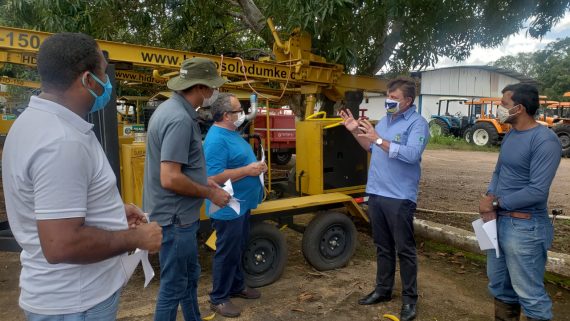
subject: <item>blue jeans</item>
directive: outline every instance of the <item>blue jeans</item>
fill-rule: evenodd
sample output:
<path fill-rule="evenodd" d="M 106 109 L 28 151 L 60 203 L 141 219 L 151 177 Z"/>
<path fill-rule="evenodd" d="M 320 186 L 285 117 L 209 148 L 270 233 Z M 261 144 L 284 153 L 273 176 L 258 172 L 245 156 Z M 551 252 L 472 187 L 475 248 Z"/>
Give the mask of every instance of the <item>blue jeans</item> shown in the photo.
<path fill-rule="evenodd" d="M 199 221 L 191 224 L 182 226 L 174 219 L 172 224 L 162 227 L 163 238 L 161 248 L 159 253 L 160 265 L 160 285 L 155 314 L 154 321 L 176 320 L 178 306 L 181 305 L 185 321 L 200 321 L 201 317 L 197 300 L 197 288 L 200 269 L 198 258 L 197 233 L 199 226 Z"/>
<path fill-rule="evenodd" d="M 552 303 L 545 289 L 544 282 L 545 265 L 547 258 L 547 251 L 553 242 L 553 227 L 547 215 L 534 215 L 529 219 L 521 219 L 504 216 L 499 216 L 497 223 L 500 258 L 496 258 L 494 250 L 487 250 L 487 273 L 489 280 L 488 288 L 495 298 L 507 303 L 516 303 L 520 304 L 526 316 L 538 319 L 547 320 L 552 319 Z"/>
<path fill-rule="evenodd" d="M 211 219 L 212 225 L 216 232 L 216 251 L 213 258 L 212 276 L 213 282 L 213 288 L 210 294 L 210 302 L 215 305 L 227 302 L 232 294 L 239 293 L 245 289 L 245 282 L 241 263 L 244 250 L 249 237 L 249 231 L 250 227 L 249 220 L 249 211 L 243 215 L 233 220 L 221 220 Z"/>
<path fill-rule="evenodd" d="M 91 308 L 83 312 L 59 315 L 43 315 L 30 312 L 24 311 L 27 320 L 30 321 L 111 321 L 116 320 L 118 309 L 121 289 L 119 289 L 107 299 Z"/>

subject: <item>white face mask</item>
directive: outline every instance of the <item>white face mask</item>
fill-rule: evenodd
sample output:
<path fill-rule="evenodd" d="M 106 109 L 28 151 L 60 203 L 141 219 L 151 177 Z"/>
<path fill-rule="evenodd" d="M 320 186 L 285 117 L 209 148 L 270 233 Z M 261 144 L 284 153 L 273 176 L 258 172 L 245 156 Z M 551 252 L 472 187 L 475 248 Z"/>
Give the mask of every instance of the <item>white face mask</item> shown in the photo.
<path fill-rule="evenodd" d="M 497 111 L 497 117 L 500 123 L 504 123 L 507 122 L 512 115 L 510 113 L 510 109 L 509 109 L 503 106 L 498 106 Z M 511 109 L 517 107 L 515 106 L 511 108 Z"/>
<path fill-rule="evenodd" d="M 233 123 L 236 127 L 237 128 L 241 126 L 244 122 L 246 117 L 245 118 L 245 114 L 242 110 L 242 112 L 238 114 L 238 119 Z"/>
<path fill-rule="evenodd" d="M 219 95 L 219 90 L 215 88 L 210 98 L 207 98 L 204 96 L 203 102 L 201 107 L 210 107 L 217 99 Z"/>

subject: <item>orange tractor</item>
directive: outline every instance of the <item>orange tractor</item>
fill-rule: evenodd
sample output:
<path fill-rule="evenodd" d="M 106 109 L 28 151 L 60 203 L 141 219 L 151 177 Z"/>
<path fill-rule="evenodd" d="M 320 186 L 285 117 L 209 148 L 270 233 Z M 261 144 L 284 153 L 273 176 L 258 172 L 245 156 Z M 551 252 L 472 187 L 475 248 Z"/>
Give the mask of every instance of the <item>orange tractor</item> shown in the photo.
<path fill-rule="evenodd" d="M 557 135 L 562 146 L 562 155 L 566 157 L 570 157 L 570 102 L 558 102 L 553 104 L 548 105 L 547 111 L 552 112 L 552 117 L 546 117 L 553 119 L 553 124 L 552 129 Z M 566 92 L 565 96 L 570 97 L 570 92 Z"/>
<path fill-rule="evenodd" d="M 508 124 L 503 124 L 498 121 L 496 113 L 496 109 L 501 103 L 501 98 L 481 98 L 477 101 L 474 101 L 469 104 L 473 106 L 473 111 L 480 111 L 476 115 L 477 119 L 469 131 L 471 136 L 467 135 L 464 137 L 467 141 L 479 146 L 489 146 L 498 145 L 506 133 L 510 130 L 511 126 Z"/>

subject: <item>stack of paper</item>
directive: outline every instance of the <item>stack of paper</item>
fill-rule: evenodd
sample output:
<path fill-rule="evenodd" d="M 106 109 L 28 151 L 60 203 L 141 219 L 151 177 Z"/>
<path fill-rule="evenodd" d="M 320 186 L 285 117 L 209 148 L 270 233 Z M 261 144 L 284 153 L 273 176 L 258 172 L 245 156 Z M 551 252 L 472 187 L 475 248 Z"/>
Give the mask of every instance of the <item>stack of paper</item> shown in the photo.
<path fill-rule="evenodd" d="M 482 219 L 479 219 L 472 222 L 472 225 L 474 230 L 481 250 L 495 249 L 496 257 L 499 259 L 500 255 L 497 234 L 497 220 L 492 220 L 484 223 Z"/>

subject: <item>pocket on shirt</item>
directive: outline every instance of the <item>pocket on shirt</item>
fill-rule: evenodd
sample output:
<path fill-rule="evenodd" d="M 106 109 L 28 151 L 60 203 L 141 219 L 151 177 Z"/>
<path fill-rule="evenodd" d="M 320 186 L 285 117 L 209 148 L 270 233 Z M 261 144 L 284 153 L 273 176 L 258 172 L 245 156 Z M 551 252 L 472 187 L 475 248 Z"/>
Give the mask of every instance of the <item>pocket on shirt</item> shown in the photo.
<path fill-rule="evenodd" d="M 401 136 L 401 143 L 399 144 L 403 145 L 407 145 L 407 143 L 409 135 L 408 133 L 403 133 Z"/>

